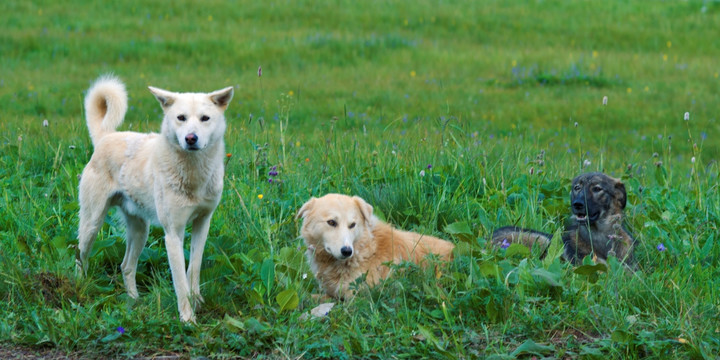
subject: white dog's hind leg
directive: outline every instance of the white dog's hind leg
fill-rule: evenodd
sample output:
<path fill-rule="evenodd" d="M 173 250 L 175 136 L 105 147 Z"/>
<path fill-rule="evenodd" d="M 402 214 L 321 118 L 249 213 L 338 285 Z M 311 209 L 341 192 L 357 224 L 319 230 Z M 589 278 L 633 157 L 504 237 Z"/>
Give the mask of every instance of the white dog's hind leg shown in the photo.
<path fill-rule="evenodd" d="M 76 268 L 79 275 L 85 275 L 87 271 L 87 259 L 98 232 L 102 225 L 109 209 L 109 202 L 106 194 L 92 187 L 95 185 L 86 180 L 80 182 L 80 206 L 79 217 L 78 240 L 78 253 L 76 259 Z"/>
<path fill-rule="evenodd" d="M 212 212 L 199 216 L 193 221 L 189 264 L 187 272 L 187 277 L 189 282 L 191 294 L 191 299 L 195 305 L 196 305 L 204 301 L 200 293 L 200 289 L 199 285 L 200 281 L 200 273 L 204 249 L 207 238 Z"/>
<path fill-rule="evenodd" d="M 175 291 L 177 298 L 179 312 L 182 320 L 188 322 L 195 322 L 195 316 L 189 300 L 189 286 L 188 279 L 185 273 L 185 261 L 183 249 L 184 226 L 175 226 L 175 228 L 169 227 L 165 227 L 165 243 Z"/>
<path fill-rule="evenodd" d="M 139 297 L 136 284 L 136 274 L 138 259 L 145 245 L 149 231 L 149 225 L 147 221 L 139 217 L 124 213 L 126 222 L 126 252 L 121 266 L 126 290 L 129 296 L 135 300 Z"/>

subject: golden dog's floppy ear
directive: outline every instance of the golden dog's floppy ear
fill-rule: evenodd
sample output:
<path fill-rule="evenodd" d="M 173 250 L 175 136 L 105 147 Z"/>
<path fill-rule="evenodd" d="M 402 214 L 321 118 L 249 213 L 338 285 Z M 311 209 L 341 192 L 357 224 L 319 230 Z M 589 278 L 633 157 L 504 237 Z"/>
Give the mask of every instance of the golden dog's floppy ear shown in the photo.
<path fill-rule="evenodd" d="M 362 215 L 363 216 L 366 223 L 369 223 L 371 218 L 372 218 L 373 212 L 373 207 L 369 204 L 363 199 L 357 196 L 353 196 L 352 198 L 355 202 Z"/>
<path fill-rule="evenodd" d="M 615 188 L 615 195 L 616 199 L 620 202 L 621 208 L 622 209 L 626 208 L 627 197 L 626 190 L 624 184 L 618 179 L 614 179 L 615 181 L 614 190 Z"/>
<path fill-rule="evenodd" d="M 295 218 L 299 220 L 302 216 L 303 220 L 309 211 L 310 212 L 312 209 L 316 200 L 316 198 L 315 197 L 311 197 L 311 199 L 306 202 L 298 211 Z"/>
<path fill-rule="evenodd" d="M 160 103 L 164 110 L 169 107 L 175 102 L 176 98 L 175 93 L 165 90 L 149 86 L 148 88 L 155 97 Z"/>

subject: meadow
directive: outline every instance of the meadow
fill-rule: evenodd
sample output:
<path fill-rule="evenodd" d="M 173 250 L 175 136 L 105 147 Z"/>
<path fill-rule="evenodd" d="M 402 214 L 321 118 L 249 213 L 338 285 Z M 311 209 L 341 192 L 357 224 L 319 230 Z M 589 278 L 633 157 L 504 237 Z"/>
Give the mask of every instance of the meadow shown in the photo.
<path fill-rule="evenodd" d="M 720 44 L 717 40 L 720 6 L 717 1 L 365 1 L 181 1 L 154 3 L 134 0 L 102 3 L 9 0 L 0 3 L 0 110 L 0 349 L 63 353 L 74 357 L 345 358 L 717 358 L 720 351 L 720 226 L 719 165 Z M 140 298 L 134 302 L 125 294 L 120 267 L 125 247 L 123 221 L 111 211 L 93 248 L 87 278 L 77 278 L 74 267 L 78 217 L 77 178 L 93 152 L 82 109 L 83 96 L 94 78 L 112 72 L 127 83 L 130 107 L 121 130 L 160 131 L 161 108 L 146 88 L 150 85 L 175 91 L 209 91 L 235 85 L 235 96 L 226 114 L 228 119 L 225 191 L 212 222 L 201 275 L 201 290 L 205 300 L 195 325 L 179 321 L 161 228 L 152 228 L 138 271 Z M 363 196 L 381 217 L 401 228 L 433 234 L 456 243 L 455 260 L 424 268 L 406 264 L 397 265 L 398 275 L 315 318 L 305 315 L 322 302 L 312 295 L 321 293 L 307 264 L 295 212 L 308 198 L 332 191 Z M 557 234 L 569 214 L 569 180 L 585 171 L 602 171 L 623 180 L 628 191 L 627 226 L 637 239 L 637 271 L 627 271 L 614 258 L 605 266 L 588 260 L 576 267 L 560 260 L 556 245 L 543 260 L 537 250 L 516 245 L 500 250 L 486 241 L 495 228 L 512 224 Z"/>

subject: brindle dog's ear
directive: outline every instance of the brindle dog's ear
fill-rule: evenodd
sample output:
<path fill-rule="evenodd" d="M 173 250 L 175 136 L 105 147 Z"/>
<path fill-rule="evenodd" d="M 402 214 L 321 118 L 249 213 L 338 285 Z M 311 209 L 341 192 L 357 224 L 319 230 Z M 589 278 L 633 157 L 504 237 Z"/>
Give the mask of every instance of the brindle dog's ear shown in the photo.
<path fill-rule="evenodd" d="M 309 211 L 313 208 L 316 199 L 315 197 L 311 197 L 311 199 L 306 202 L 298 211 L 295 218 L 297 219 L 302 218 L 300 217 L 305 218 L 305 217 Z"/>
<path fill-rule="evenodd" d="M 615 179 L 615 183 L 614 187 L 615 191 L 615 195 L 621 206 L 621 209 L 624 209 L 626 206 L 627 196 L 625 187 L 623 183 L 619 180 Z"/>
<path fill-rule="evenodd" d="M 369 204 L 363 199 L 357 196 L 353 196 L 352 200 L 353 199 L 358 207 L 366 223 L 370 223 L 370 220 L 373 214 L 373 207 Z"/>

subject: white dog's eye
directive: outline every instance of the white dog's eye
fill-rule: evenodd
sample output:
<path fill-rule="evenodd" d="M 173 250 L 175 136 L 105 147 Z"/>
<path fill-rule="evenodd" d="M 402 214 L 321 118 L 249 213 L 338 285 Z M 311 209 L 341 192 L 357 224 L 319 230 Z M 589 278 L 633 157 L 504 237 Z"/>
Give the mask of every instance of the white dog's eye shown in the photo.
<path fill-rule="evenodd" d="M 328 219 L 327 224 L 333 227 L 336 227 L 337 226 L 337 222 L 334 220 L 329 220 Z"/>
<path fill-rule="evenodd" d="M 354 223 L 351 223 L 348 227 L 349 229 L 353 229 L 355 227 L 356 223 L 352 222 Z"/>
<path fill-rule="evenodd" d="M 185 121 L 186 119 L 185 115 L 178 115 L 177 118 L 180 121 Z"/>
<path fill-rule="evenodd" d="M 201 117 L 201 121 L 203 122 L 207 122 L 206 121 L 210 120 L 210 117 L 206 115 L 204 115 Z"/>

